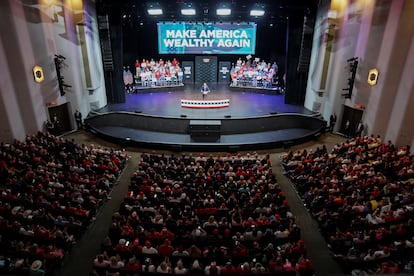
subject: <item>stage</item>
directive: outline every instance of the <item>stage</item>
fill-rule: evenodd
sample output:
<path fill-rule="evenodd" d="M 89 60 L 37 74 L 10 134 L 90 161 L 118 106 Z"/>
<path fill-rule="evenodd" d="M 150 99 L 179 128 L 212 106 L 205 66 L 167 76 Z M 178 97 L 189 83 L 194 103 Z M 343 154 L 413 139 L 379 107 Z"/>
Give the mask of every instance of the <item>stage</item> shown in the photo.
<path fill-rule="evenodd" d="M 180 87 L 164 87 L 141 90 L 137 93 L 126 94 L 126 102 L 121 104 L 110 104 L 90 114 L 85 121 L 91 132 L 115 142 L 127 145 L 159 149 L 203 151 L 233 151 L 280 147 L 284 147 L 314 139 L 324 131 L 326 122 L 318 118 L 318 114 L 299 106 L 284 104 L 284 95 L 277 94 L 274 90 L 256 89 L 236 87 L 232 88 L 227 84 L 208 84 L 211 91 L 203 101 L 220 101 L 224 99 L 229 100 L 229 106 L 218 108 L 200 108 L 182 107 L 182 99 L 203 103 L 200 85 L 188 84 Z"/>

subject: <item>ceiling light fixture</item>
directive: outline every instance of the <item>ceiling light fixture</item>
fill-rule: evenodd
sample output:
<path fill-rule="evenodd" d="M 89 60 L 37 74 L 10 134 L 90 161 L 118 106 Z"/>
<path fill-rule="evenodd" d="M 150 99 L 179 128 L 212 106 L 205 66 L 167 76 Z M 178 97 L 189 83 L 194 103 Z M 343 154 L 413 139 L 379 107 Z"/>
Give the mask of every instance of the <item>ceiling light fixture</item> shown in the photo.
<path fill-rule="evenodd" d="M 264 6 L 262 5 L 256 4 L 250 11 L 250 16 L 258 17 L 263 16 L 264 16 L 265 12 Z"/>
<path fill-rule="evenodd" d="M 218 7 L 216 11 L 216 14 L 220 16 L 226 16 L 231 15 L 231 8 L 226 4 L 222 4 L 219 6 Z"/>
<path fill-rule="evenodd" d="M 192 6 L 192 4 L 187 4 L 186 6 L 181 9 L 181 14 L 184 15 L 189 16 L 196 15 L 196 11 Z"/>
<path fill-rule="evenodd" d="M 153 16 L 158 15 L 162 15 L 163 13 L 163 11 L 161 7 L 157 4 L 150 4 L 148 7 L 147 11 L 149 15 Z"/>

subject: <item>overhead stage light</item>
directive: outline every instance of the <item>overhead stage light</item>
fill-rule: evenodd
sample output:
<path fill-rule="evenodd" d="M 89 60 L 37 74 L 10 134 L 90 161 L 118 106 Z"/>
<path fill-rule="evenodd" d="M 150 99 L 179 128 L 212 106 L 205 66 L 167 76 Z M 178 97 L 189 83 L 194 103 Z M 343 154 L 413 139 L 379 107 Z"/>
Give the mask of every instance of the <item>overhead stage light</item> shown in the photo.
<path fill-rule="evenodd" d="M 259 17 L 264 15 L 265 13 L 264 7 L 265 6 L 261 5 L 256 4 L 250 11 L 250 16 Z"/>
<path fill-rule="evenodd" d="M 152 4 L 151 3 L 148 7 L 147 11 L 149 15 L 161 15 L 163 14 L 163 10 L 162 9 L 159 5 Z"/>
<path fill-rule="evenodd" d="M 217 15 L 224 16 L 230 15 L 231 13 L 231 9 L 227 8 L 219 8 L 216 10 L 217 14 Z"/>
<path fill-rule="evenodd" d="M 193 5 L 189 4 L 187 5 L 181 9 L 181 14 L 184 15 L 185 15 L 189 16 L 196 15 L 196 10 L 191 6 Z"/>
<path fill-rule="evenodd" d="M 227 16 L 231 14 L 231 8 L 226 4 L 222 4 L 219 6 L 218 7 L 216 11 L 216 14 L 220 16 Z"/>
<path fill-rule="evenodd" d="M 255 9 L 250 11 L 250 16 L 255 16 L 257 17 L 262 16 L 266 13 L 265 12 L 264 10 L 257 10 Z"/>
<path fill-rule="evenodd" d="M 160 8 L 152 8 L 147 10 L 149 15 L 161 15 L 163 14 L 163 10 Z"/>
<path fill-rule="evenodd" d="M 181 12 L 182 15 L 196 15 L 196 13 L 195 9 L 189 8 L 185 8 L 187 9 L 182 9 Z"/>

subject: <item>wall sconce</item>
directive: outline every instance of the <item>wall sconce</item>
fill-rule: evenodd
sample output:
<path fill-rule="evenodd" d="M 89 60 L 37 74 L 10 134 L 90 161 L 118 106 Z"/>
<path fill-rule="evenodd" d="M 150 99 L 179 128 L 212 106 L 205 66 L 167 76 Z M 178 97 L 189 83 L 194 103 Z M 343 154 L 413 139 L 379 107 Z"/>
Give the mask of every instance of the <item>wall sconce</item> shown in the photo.
<path fill-rule="evenodd" d="M 36 65 L 36 66 L 33 67 L 33 72 L 35 81 L 38 83 L 40 83 L 44 81 L 44 76 L 42 67 Z"/>
<path fill-rule="evenodd" d="M 377 69 L 375 68 L 374 68 L 370 70 L 368 75 L 368 79 L 367 80 L 368 84 L 372 86 L 377 84 L 378 77 L 378 73 L 379 73 Z"/>

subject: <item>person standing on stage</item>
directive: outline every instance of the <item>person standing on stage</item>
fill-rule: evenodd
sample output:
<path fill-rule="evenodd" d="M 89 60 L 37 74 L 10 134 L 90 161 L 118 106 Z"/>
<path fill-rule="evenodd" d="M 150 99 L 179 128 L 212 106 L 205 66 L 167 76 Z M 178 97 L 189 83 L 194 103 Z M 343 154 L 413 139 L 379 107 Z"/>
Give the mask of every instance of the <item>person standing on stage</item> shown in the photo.
<path fill-rule="evenodd" d="M 139 78 L 141 71 L 141 65 L 138 59 L 136 59 L 135 64 L 135 70 L 136 68 L 135 73 L 135 78 Z"/>
<path fill-rule="evenodd" d="M 201 88 L 201 91 L 203 99 L 205 98 L 210 91 L 210 90 L 207 84 L 205 82 Z"/>

